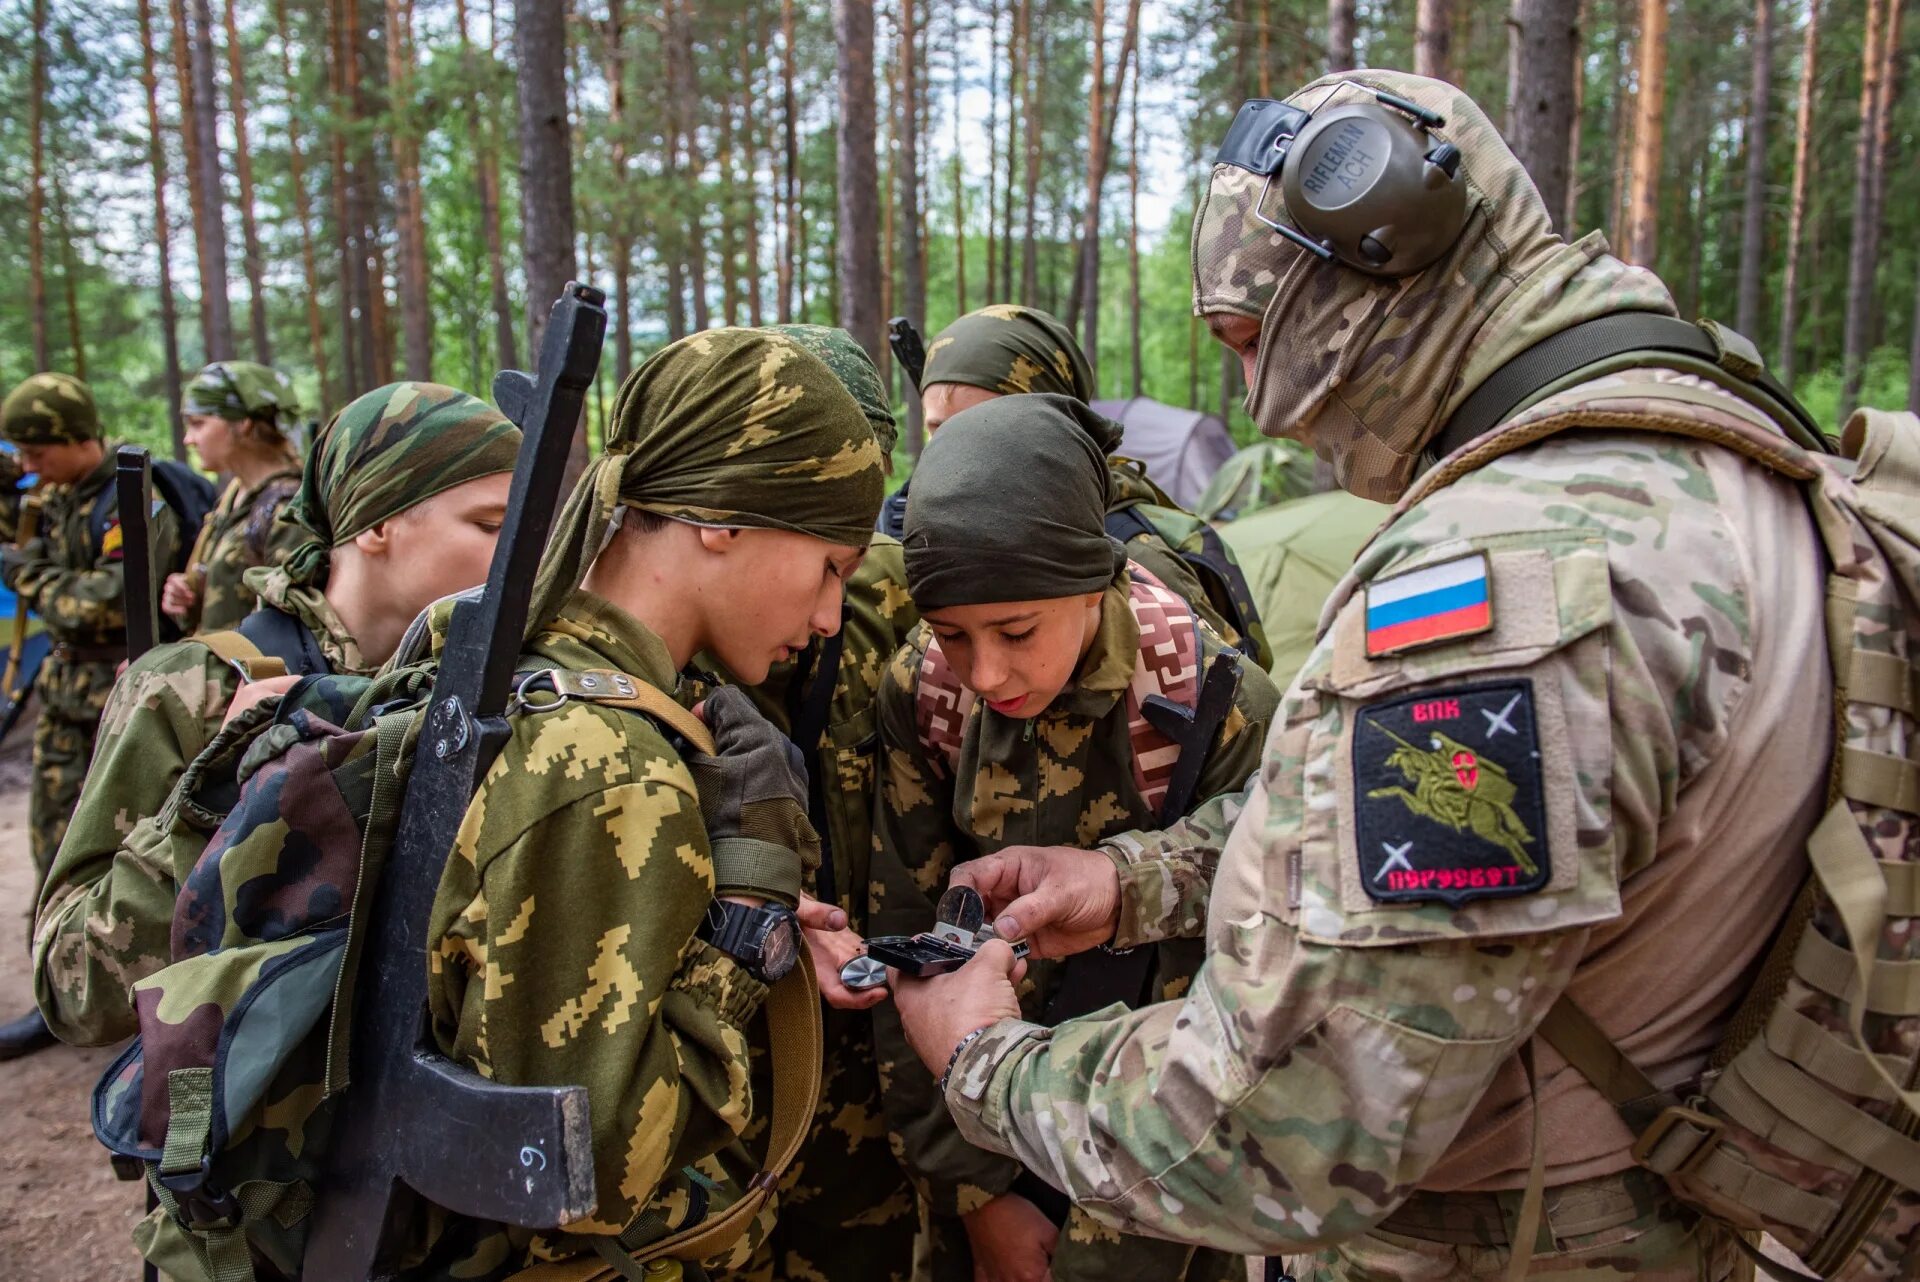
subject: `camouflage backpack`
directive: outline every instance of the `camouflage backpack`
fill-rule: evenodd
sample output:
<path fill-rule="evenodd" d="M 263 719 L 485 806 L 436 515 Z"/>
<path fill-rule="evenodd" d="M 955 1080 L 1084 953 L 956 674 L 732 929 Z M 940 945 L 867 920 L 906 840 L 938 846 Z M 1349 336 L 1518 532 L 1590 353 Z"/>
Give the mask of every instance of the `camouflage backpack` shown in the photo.
<path fill-rule="evenodd" d="M 1757 978 L 1700 1079 L 1662 1086 L 1650 1080 L 1576 1004 L 1563 996 L 1537 1031 L 1610 1100 L 1637 1138 L 1632 1156 L 1665 1179 L 1684 1204 L 1740 1230 L 1771 1233 L 1822 1278 L 1910 1278 L 1920 1264 L 1920 826 L 1920 417 L 1869 410 L 1854 413 L 1834 455 L 1782 432 L 1780 391 L 1759 375 L 1757 355 L 1740 336 L 1708 326 L 1732 379 L 1696 376 L 1686 360 L 1626 360 L 1613 368 L 1641 367 L 1634 378 L 1576 377 L 1485 433 L 1461 439 L 1401 502 L 1404 506 L 1507 453 L 1566 430 L 1642 430 L 1699 440 L 1734 451 L 1801 485 L 1826 553 L 1827 632 L 1833 670 L 1837 738 L 1826 813 L 1807 841 L 1811 871 Z M 1541 1195 L 1538 1152 L 1514 1240 L 1530 1242 Z M 1748 1248 L 1764 1273 L 1805 1278 Z"/>
<path fill-rule="evenodd" d="M 1124 544 L 1145 533 L 1156 537 L 1187 565 L 1205 591 L 1207 603 L 1238 634 L 1234 644 L 1260 667 L 1270 669 L 1273 659 L 1251 590 L 1236 557 L 1207 520 L 1176 505 L 1145 473 L 1144 464 L 1116 455 L 1110 461 L 1121 492 L 1118 503 L 1106 516 L 1106 532 Z"/>
<path fill-rule="evenodd" d="M 316 675 L 234 718 L 189 766 L 161 814 L 170 840 L 204 849 L 178 892 L 169 965 L 132 988 L 141 1033 L 104 1074 L 94 1094 L 93 1129 L 121 1169 L 143 1174 L 159 1205 L 135 1229 L 135 1243 L 148 1261 L 179 1282 L 249 1282 L 257 1276 L 299 1276 L 314 1199 L 347 1076 L 353 977 L 365 922 L 359 888 L 376 882 L 397 824 L 417 718 L 432 684 L 432 667 L 423 664 L 372 677 Z M 522 675 L 519 704 L 531 716 L 547 706 L 536 690 L 630 707 L 704 752 L 714 747 L 702 723 L 662 694 L 614 674 L 548 669 Z"/>

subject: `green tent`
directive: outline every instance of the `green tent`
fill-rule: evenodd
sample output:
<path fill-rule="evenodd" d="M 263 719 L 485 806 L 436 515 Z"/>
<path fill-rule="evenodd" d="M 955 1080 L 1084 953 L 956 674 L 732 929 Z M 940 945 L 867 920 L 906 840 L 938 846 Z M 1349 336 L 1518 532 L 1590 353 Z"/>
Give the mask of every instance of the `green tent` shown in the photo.
<path fill-rule="evenodd" d="M 1288 685 L 1311 651 L 1323 603 L 1365 543 L 1386 518 L 1391 508 L 1336 490 L 1279 504 L 1217 527 L 1222 538 L 1238 560 L 1246 576 L 1274 654 L 1271 673 L 1282 688 Z"/>

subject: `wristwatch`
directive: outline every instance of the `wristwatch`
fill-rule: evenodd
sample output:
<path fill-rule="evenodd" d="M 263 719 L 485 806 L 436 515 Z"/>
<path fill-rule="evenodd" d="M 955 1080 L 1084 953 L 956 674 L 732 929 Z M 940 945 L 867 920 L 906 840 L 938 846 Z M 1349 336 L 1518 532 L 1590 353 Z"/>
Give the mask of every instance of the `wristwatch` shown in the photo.
<path fill-rule="evenodd" d="M 770 903 L 756 907 L 717 899 L 710 904 L 699 932 L 700 937 L 727 955 L 761 983 L 772 984 L 787 976 L 800 957 L 801 936 L 797 915 L 782 904 Z"/>

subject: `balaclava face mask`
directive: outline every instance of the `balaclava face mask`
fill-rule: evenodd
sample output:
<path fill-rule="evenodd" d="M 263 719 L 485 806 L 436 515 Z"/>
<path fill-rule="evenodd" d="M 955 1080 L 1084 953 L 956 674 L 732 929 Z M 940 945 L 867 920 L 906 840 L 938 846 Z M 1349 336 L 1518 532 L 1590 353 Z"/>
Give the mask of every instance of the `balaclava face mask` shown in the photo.
<path fill-rule="evenodd" d="M 1261 320 L 1255 375 L 1245 407 L 1263 434 L 1306 440 L 1332 467 L 1341 487 L 1363 497 L 1392 503 L 1424 467 L 1426 446 L 1468 394 L 1503 364 L 1544 337 L 1598 316 L 1627 310 L 1674 314 L 1672 300 L 1657 276 L 1613 258 L 1599 232 L 1570 245 L 1559 238 L 1532 182 L 1484 112 L 1456 86 L 1399 72 L 1364 70 L 1323 77 L 1285 101 L 1315 114 L 1350 102 L 1373 101 L 1373 89 L 1385 90 L 1438 112 L 1447 122 L 1432 135 L 1460 147 L 1470 213 L 1460 238 L 1439 260 L 1414 275 L 1389 280 L 1317 258 L 1252 216 L 1266 180 L 1242 168 L 1218 164 L 1195 220 L 1192 246 L 1195 314 L 1223 311 Z M 1263 212 L 1284 219 L 1276 181 Z"/>

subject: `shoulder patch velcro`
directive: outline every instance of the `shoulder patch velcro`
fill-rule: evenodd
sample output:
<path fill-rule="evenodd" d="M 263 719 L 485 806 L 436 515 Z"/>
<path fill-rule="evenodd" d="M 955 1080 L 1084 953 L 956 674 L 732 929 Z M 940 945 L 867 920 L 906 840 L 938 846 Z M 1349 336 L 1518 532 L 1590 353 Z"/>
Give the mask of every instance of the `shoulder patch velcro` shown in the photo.
<path fill-rule="evenodd" d="M 1538 892 L 1550 877 L 1542 776 L 1531 680 L 1435 688 L 1359 708 L 1354 729 L 1352 766 L 1358 867 L 1368 896 L 1381 902 L 1437 900 L 1456 906 L 1471 899 L 1506 897 Z"/>
<path fill-rule="evenodd" d="M 1365 589 L 1366 651 L 1369 659 L 1457 640 L 1491 630 L 1493 623 L 1487 554 L 1481 551 L 1370 583 Z"/>

